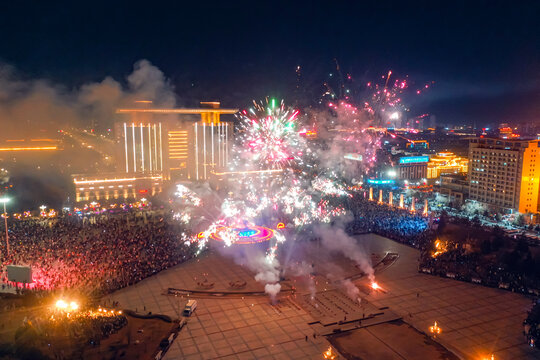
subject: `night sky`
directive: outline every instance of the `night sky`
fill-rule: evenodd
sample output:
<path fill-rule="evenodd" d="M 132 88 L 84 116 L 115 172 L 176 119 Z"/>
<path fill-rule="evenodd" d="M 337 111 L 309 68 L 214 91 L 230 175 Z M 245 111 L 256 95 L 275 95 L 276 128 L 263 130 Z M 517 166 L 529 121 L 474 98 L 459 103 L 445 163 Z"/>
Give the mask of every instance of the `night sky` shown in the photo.
<path fill-rule="evenodd" d="M 441 125 L 467 123 L 480 125 L 504 122 L 540 121 L 540 50 L 539 1 L 435 1 L 417 2 L 403 1 L 243 2 L 171 1 L 169 5 L 158 1 L 101 2 L 90 1 L 50 2 L 9 1 L 3 3 L 0 12 L 0 60 L 17 68 L 20 75 L 29 78 L 44 78 L 71 88 L 109 76 L 122 81 L 131 71 L 136 60 L 147 59 L 162 70 L 175 87 L 179 105 L 192 105 L 201 100 L 221 100 L 225 106 L 244 107 L 251 100 L 269 95 L 284 98 L 290 103 L 297 101 L 304 106 L 315 105 L 323 89 L 322 84 L 335 69 L 334 58 L 340 62 L 342 73 L 351 73 L 353 80 L 351 86 L 360 89 L 366 82 L 376 80 L 390 69 L 398 76 L 409 75 L 410 79 L 418 82 L 435 81 L 433 88 L 423 96 L 411 99 L 411 115 L 428 112 L 436 115 Z M 295 93 L 297 64 L 302 67 L 301 94 Z"/>

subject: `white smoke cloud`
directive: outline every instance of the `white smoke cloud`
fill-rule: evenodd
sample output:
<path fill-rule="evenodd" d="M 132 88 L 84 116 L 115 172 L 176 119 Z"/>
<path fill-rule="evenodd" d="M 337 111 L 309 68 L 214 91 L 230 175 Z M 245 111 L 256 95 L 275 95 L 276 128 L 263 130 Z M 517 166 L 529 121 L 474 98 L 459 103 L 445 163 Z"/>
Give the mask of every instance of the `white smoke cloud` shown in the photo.
<path fill-rule="evenodd" d="M 273 284 L 266 284 L 265 287 L 265 293 L 269 294 L 272 300 L 272 302 L 276 302 L 276 298 L 281 289 L 281 285 L 279 283 L 275 283 Z"/>
<path fill-rule="evenodd" d="M 292 276 L 299 277 L 306 279 L 308 288 L 310 292 L 310 297 L 313 301 L 316 293 L 315 281 L 312 275 L 313 269 L 312 265 L 304 261 L 290 264 L 286 269 Z"/>
<path fill-rule="evenodd" d="M 482 215 L 486 209 L 484 205 L 476 201 L 467 201 L 461 208 L 462 212 L 469 216 L 480 215 Z"/>
<path fill-rule="evenodd" d="M 346 279 L 340 282 L 340 283 L 345 289 L 348 296 L 355 301 L 359 301 L 358 300 L 360 296 L 360 291 L 356 285 L 349 279 Z"/>
<path fill-rule="evenodd" d="M 258 282 L 265 284 L 265 292 L 270 295 L 272 302 L 275 302 L 282 285 L 279 284 L 281 267 L 279 262 L 277 259 L 266 254 L 257 249 L 244 249 L 244 251 L 227 251 L 231 248 L 222 248 L 221 250 L 225 255 L 233 256 L 236 263 L 240 265 L 245 266 L 256 274 L 254 278 Z"/>
<path fill-rule="evenodd" d="M 361 109 L 357 109 L 347 104 L 338 103 L 326 109 L 309 112 L 308 117 L 315 120 L 317 124 L 317 131 L 318 137 L 324 144 L 323 148 L 316 151 L 316 157 L 318 162 L 322 168 L 339 176 L 344 176 L 349 177 L 358 175 L 355 167 L 350 166 L 351 160 L 347 160 L 343 157 L 347 154 L 361 155 L 363 160 L 357 163 L 362 170 L 369 168 L 373 162 L 374 152 L 378 145 L 380 136 L 373 132 L 366 131 L 372 122 L 367 114 Z"/>
<path fill-rule="evenodd" d="M 321 237 L 323 246 L 329 250 L 341 253 L 348 258 L 354 261 L 368 277 L 370 281 L 374 281 L 374 271 L 370 259 L 361 246 L 357 242 L 356 240 L 345 233 L 342 228 L 322 226 L 319 226 L 314 229 L 316 234 Z"/>
<path fill-rule="evenodd" d="M 176 98 L 173 87 L 161 71 L 147 60 L 141 60 L 135 63 L 133 71 L 127 78 L 125 88 L 120 82 L 108 76 L 100 82 L 85 84 L 74 90 L 69 90 L 64 87 L 43 79 L 31 80 L 23 79 L 12 66 L 5 64 L 0 64 L 0 122 L 3 128 L 2 134 L 7 137 L 14 135 L 25 137 L 27 132 L 43 131 L 54 132 L 66 126 L 87 126 L 91 124 L 98 124 L 105 128 L 112 127 L 115 111 L 118 107 L 133 106 L 134 100 L 146 100 L 153 101 L 153 106 L 164 107 L 175 106 Z"/>

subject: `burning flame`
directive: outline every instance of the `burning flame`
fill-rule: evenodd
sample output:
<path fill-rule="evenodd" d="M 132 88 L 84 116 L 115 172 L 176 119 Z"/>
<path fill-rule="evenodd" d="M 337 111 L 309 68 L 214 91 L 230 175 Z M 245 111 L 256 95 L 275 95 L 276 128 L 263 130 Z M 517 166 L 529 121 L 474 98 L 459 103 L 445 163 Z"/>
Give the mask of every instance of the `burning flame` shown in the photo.
<path fill-rule="evenodd" d="M 431 327 L 429 329 L 431 333 L 436 335 L 441 333 L 442 331 L 442 329 L 438 326 L 436 321 L 435 321 L 433 326 L 429 326 Z"/>
<path fill-rule="evenodd" d="M 379 283 L 373 282 L 371 284 L 371 288 L 374 290 L 379 290 L 380 288 L 381 287 L 377 284 Z"/>
<path fill-rule="evenodd" d="M 332 347 L 330 346 L 327 351 L 326 350 L 323 354 L 325 360 L 326 359 L 333 360 L 337 358 L 337 355 L 332 352 Z"/>
<path fill-rule="evenodd" d="M 447 242 L 444 242 L 438 239 L 435 242 L 435 250 L 432 256 L 434 258 L 446 252 L 447 250 Z"/>

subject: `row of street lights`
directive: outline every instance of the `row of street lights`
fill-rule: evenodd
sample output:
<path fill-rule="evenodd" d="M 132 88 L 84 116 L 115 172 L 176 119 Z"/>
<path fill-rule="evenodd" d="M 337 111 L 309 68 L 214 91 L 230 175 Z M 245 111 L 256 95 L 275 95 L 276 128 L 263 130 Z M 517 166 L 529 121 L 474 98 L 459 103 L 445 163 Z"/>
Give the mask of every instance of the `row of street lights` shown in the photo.
<path fill-rule="evenodd" d="M 6 203 L 10 201 L 10 199 L 6 197 L 2 197 L 1 199 L 0 197 L 0 203 L 3 203 L 4 210 L 3 215 L 4 213 L 5 232 L 6 241 L 7 249 L 7 255 L 9 256 L 10 249 L 9 244 L 8 229 L 7 224 L 7 220 Z"/>
<path fill-rule="evenodd" d="M 3 203 L 3 207 L 4 209 L 3 213 L 5 228 L 5 234 L 6 242 L 7 254 L 9 257 L 10 252 L 9 239 L 7 221 L 7 216 L 6 205 L 10 200 L 9 198 L 5 197 L 1 197 L 0 199 L 0 203 Z M 43 211 L 47 208 L 44 204 L 39 208 Z"/>

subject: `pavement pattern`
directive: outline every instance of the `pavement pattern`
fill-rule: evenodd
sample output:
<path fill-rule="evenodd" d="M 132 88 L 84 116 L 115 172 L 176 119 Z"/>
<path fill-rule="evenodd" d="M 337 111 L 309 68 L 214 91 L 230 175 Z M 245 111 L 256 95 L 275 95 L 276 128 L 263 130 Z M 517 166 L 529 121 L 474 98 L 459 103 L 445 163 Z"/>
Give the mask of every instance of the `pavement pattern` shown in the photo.
<path fill-rule="evenodd" d="M 312 319 L 304 310 L 286 298 L 281 298 L 278 306 L 271 306 L 267 295 L 243 297 L 239 296 L 233 298 L 197 297 L 198 307 L 166 354 L 164 359 L 228 359 L 320 359 L 331 344 L 322 336 L 313 337 L 313 331 L 308 324 Z M 135 285 L 115 292 L 108 297 L 109 301 L 119 301 L 122 308 L 133 309 L 143 313 L 148 312 L 165 314 L 177 319 L 185 304 L 188 297 L 164 295 L 167 288 L 198 289 L 197 283 L 207 279 L 209 283 L 215 283 L 213 290 L 220 291 L 225 290 L 230 291 L 229 281 L 246 281 L 247 285 L 241 291 L 264 291 L 263 286 L 255 281 L 253 273 L 218 254 L 210 252 L 197 259 L 192 260 L 148 278 Z"/>
<path fill-rule="evenodd" d="M 280 298 L 279 306 L 271 306 L 267 296 L 242 296 L 241 292 L 254 291 L 263 292 L 263 286 L 254 280 L 254 274 L 246 268 L 235 263 L 230 257 L 208 252 L 201 256 L 146 279 L 133 286 L 114 292 L 107 299 L 121 302 L 119 306 L 143 313 L 149 312 L 169 315 L 174 318 L 179 317 L 188 297 L 165 295 L 168 288 L 237 292 L 237 296 L 198 296 L 198 308 L 165 355 L 165 359 L 319 359 L 330 344 L 324 336 L 313 337 L 314 329 L 308 323 L 317 320 L 299 305 L 306 293 L 294 295 L 286 294 Z M 436 340 L 463 359 L 481 359 L 494 354 L 496 359 L 540 359 L 540 351 L 527 347 L 521 324 L 532 304 L 531 299 L 519 294 L 419 273 L 417 269 L 418 250 L 373 234 L 356 236 L 368 253 L 381 257 L 388 252 L 400 254 L 397 260 L 376 274 L 377 281 L 385 291 L 370 291 L 366 279 L 353 280 L 367 302 L 378 308 L 389 307 L 389 310 L 420 331 L 426 332 L 436 320 L 443 331 Z M 332 290 L 332 286 L 320 279 L 317 291 Z M 229 283 L 246 281 L 246 285 L 241 289 L 232 289 Z M 201 289 L 200 282 L 212 284 L 211 289 Z M 418 357 L 412 355 L 400 358 L 414 359 Z"/>
<path fill-rule="evenodd" d="M 398 260 L 391 266 L 377 274 L 377 281 L 387 292 L 371 292 L 366 298 L 375 305 L 380 307 L 387 306 L 394 312 L 402 316 L 403 320 L 421 331 L 429 333 L 429 328 L 436 320 L 442 331 L 437 340 L 450 350 L 465 359 L 482 359 L 494 355 L 495 359 L 540 359 L 540 351 L 527 346 L 522 324 L 532 306 L 531 298 L 507 291 L 430 275 L 418 273 L 418 250 L 373 234 L 356 236 L 371 252 L 395 252 L 399 254 Z"/>

